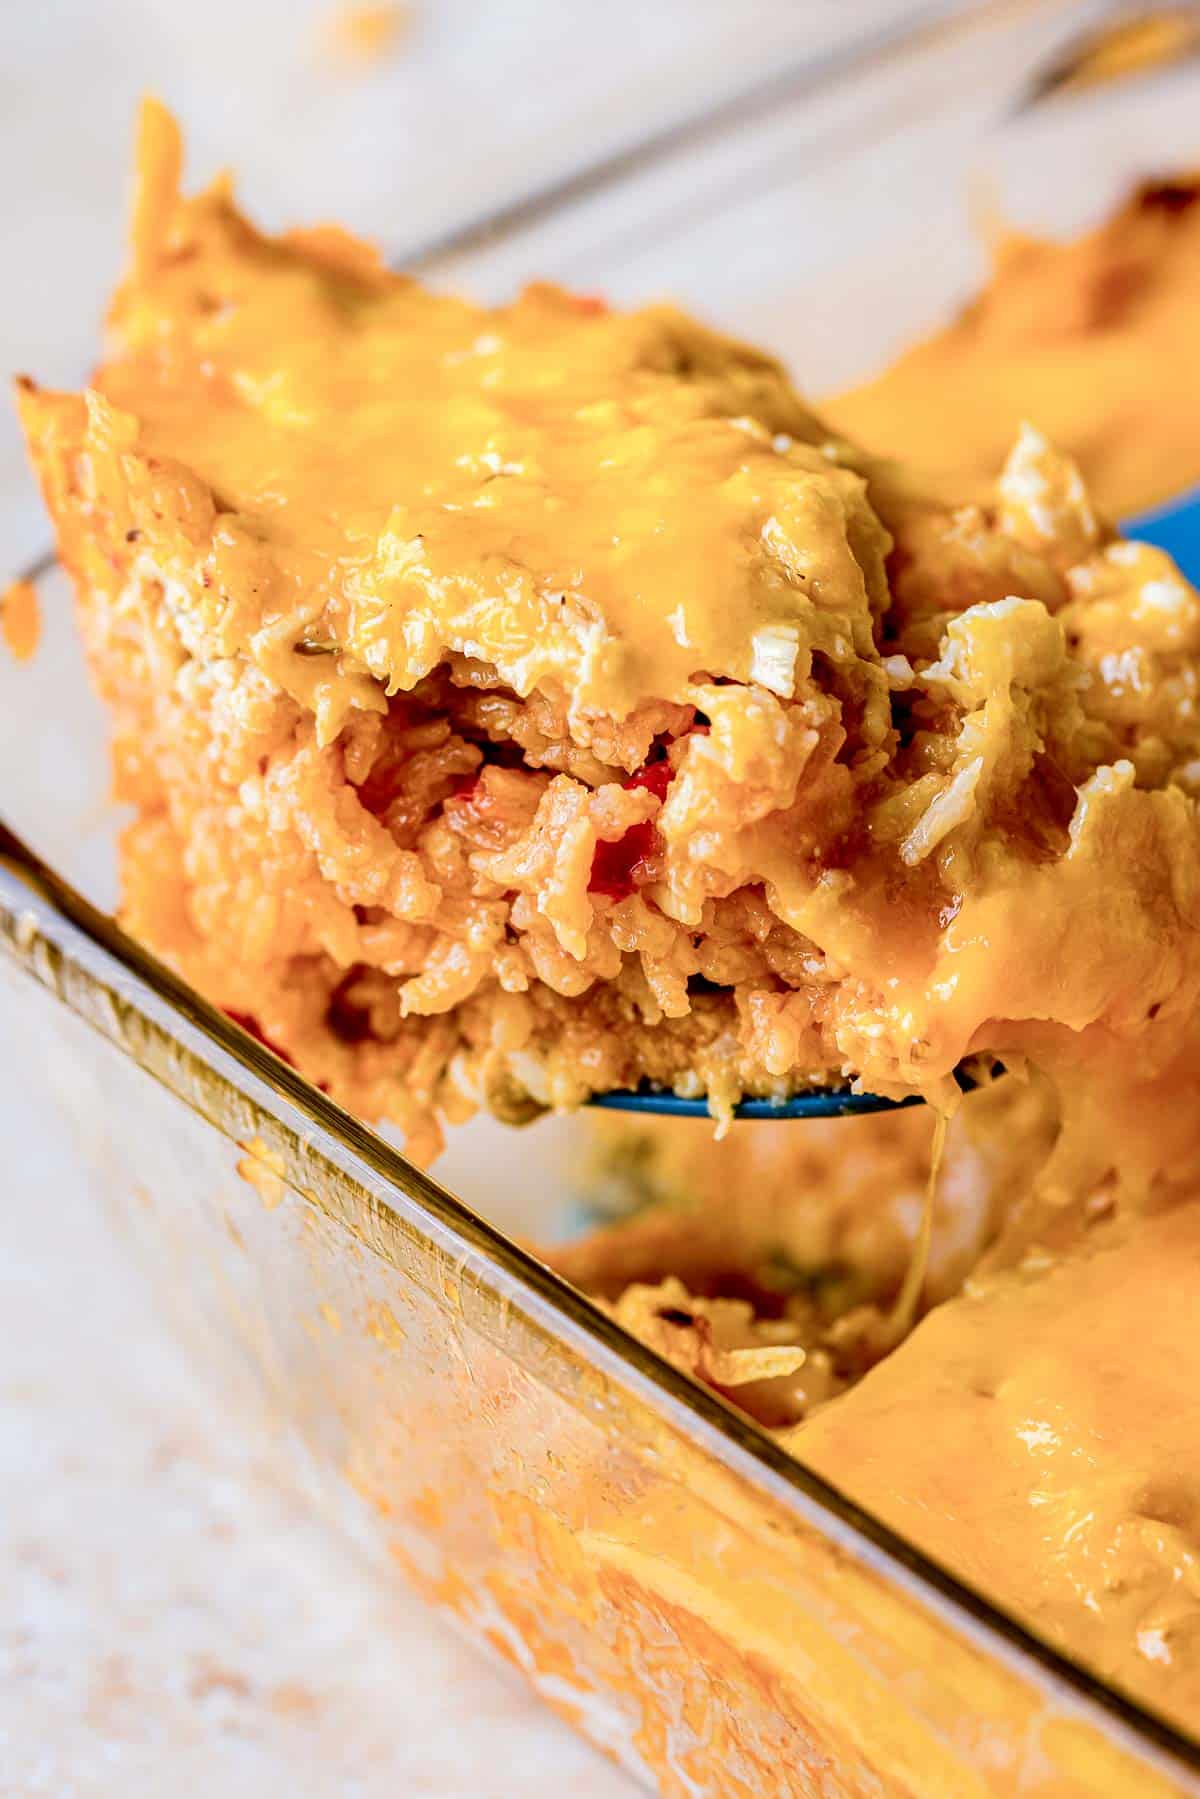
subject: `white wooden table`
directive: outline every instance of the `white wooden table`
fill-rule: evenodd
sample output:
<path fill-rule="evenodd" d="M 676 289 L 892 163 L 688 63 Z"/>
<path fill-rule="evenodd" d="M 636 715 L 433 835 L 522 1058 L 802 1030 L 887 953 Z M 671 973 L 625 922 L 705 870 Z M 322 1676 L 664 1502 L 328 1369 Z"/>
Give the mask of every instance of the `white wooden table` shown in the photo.
<path fill-rule="evenodd" d="M 1094 7 L 1063 0 L 915 7 L 900 0 L 626 0 L 599 8 L 582 0 L 415 0 L 409 28 L 393 55 L 361 67 L 322 54 L 322 7 L 292 0 L 9 1 L 0 24 L 0 203 L 5 249 L 0 364 L 75 384 L 94 353 L 97 315 L 118 263 L 127 145 L 136 94 L 152 87 L 182 113 L 195 173 L 234 163 L 247 201 L 270 223 L 336 215 L 404 254 L 451 242 L 429 273 L 492 295 L 536 274 L 553 274 L 631 300 L 666 291 L 787 352 L 812 390 L 837 384 L 919 327 L 976 273 L 964 172 L 973 166 L 1071 217 L 1132 171 L 1177 154 L 1200 161 L 1195 96 L 1109 106 L 1048 184 L 1044 144 L 996 136 L 993 125 L 1027 69 Z M 36 1114 L 21 1078 L 28 1047 L 6 1039 L 0 1018 L 0 1139 L 5 1251 L 0 1271 L 0 1794 L 133 1799 L 173 1791 L 232 1799 L 278 1793 L 325 1796 L 622 1794 L 628 1783 L 401 1591 L 383 1591 L 217 1416 L 109 1243 L 53 1120 Z M 47 536 L 9 419 L 0 424 L 0 560 L 13 569 Z M 456 1145 L 440 1173 L 482 1204 L 481 1171 L 469 1137 Z M 473 228 L 495 212 L 514 213 L 515 227 L 497 243 Z"/>

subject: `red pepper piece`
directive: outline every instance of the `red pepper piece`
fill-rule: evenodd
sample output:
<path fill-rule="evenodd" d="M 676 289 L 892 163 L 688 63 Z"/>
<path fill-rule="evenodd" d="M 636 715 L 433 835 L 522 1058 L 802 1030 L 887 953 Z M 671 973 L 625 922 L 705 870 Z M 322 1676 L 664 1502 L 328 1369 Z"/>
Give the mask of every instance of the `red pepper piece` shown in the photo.
<path fill-rule="evenodd" d="M 645 765 L 622 784 L 625 789 L 645 788 L 656 796 L 660 801 L 664 801 L 674 775 L 670 762 L 664 757 L 659 760 Z"/>
<path fill-rule="evenodd" d="M 661 838 L 653 822 L 645 821 L 629 828 L 618 841 L 597 843 L 589 880 L 589 891 L 618 901 L 627 897 L 651 877 L 649 866 L 660 849 Z M 664 758 L 645 766 L 622 784 L 626 790 L 644 788 L 664 801 L 674 773 L 669 762 Z"/>
<path fill-rule="evenodd" d="M 447 802 L 453 801 L 466 805 L 470 804 L 481 782 L 481 769 L 455 778 L 453 788 Z"/>
<path fill-rule="evenodd" d="M 269 1050 L 290 1066 L 295 1067 L 296 1063 L 291 1055 L 267 1037 L 260 1027 L 257 1020 L 251 1015 L 226 1009 L 226 1016 L 258 1041 Z"/>
<path fill-rule="evenodd" d="M 595 294 L 573 293 L 566 296 L 575 311 L 585 316 L 604 316 L 610 311 L 609 302 L 601 295 Z"/>

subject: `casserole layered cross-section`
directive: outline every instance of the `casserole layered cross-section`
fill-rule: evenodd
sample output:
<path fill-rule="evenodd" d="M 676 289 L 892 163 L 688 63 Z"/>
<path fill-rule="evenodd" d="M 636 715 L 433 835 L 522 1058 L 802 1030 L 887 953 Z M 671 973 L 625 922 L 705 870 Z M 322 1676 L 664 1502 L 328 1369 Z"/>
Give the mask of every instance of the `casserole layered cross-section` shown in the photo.
<path fill-rule="evenodd" d="M 1092 514 L 1072 467 L 1026 433 L 989 503 L 957 509 L 923 499 L 828 435 L 772 361 L 663 306 L 624 316 L 544 286 L 493 312 L 384 272 L 364 247 L 329 229 L 266 239 L 238 214 L 224 185 L 181 199 L 175 128 L 153 107 L 143 126 L 132 267 L 113 304 L 104 361 L 83 396 L 21 389 L 23 421 L 78 594 L 91 665 L 114 718 L 119 789 L 139 813 L 124 846 L 125 919 L 137 934 L 359 1112 L 396 1118 L 421 1156 L 436 1149 L 441 1125 L 484 1103 L 510 1119 L 646 1080 L 708 1096 L 719 1115 L 741 1097 L 842 1080 L 952 1102 L 954 1068 L 970 1054 L 1032 1055 L 1072 1096 L 1071 1153 L 1107 1167 L 1115 1128 L 1132 1179 L 1194 1145 L 1160 1081 L 1191 1055 L 1200 975 L 1192 694 L 1200 621 L 1197 598 L 1158 554 L 1117 543 Z"/>

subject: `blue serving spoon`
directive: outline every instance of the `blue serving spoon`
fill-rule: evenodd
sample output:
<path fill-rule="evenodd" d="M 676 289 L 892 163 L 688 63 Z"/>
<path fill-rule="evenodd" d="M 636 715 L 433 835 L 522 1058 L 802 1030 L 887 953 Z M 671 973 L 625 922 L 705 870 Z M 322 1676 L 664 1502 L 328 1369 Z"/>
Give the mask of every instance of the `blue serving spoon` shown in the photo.
<path fill-rule="evenodd" d="M 1122 527 L 1124 536 L 1156 545 L 1168 553 L 1188 579 L 1200 586 L 1200 488 L 1179 499 L 1125 521 Z M 778 1120 L 856 1116 L 924 1103 L 914 1094 L 898 1101 L 848 1088 L 809 1089 L 782 1100 L 746 1099 L 735 1108 L 735 1118 Z M 617 1090 L 593 1096 L 589 1104 L 600 1109 L 665 1116 L 709 1117 L 707 1098 L 684 1098 L 664 1089 L 646 1087 L 638 1090 Z M 959 1083 L 969 1086 L 966 1076 Z"/>

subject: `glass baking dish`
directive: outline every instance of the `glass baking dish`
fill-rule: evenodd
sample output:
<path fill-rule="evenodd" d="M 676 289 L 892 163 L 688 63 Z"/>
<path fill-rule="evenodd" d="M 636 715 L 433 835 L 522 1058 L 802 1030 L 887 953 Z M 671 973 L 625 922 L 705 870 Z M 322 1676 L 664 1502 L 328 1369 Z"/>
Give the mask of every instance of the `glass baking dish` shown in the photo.
<path fill-rule="evenodd" d="M 116 881 L 102 723 L 72 633 L 67 583 L 55 572 L 42 585 L 45 640 L 31 668 L 0 664 L 0 1019 L 58 1105 L 97 1194 L 240 1426 L 296 1446 L 295 1472 L 344 1525 L 644 1783 L 671 1796 L 1200 1794 L 1198 1745 L 1073 1665 L 778 1451 L 764 1434 L 652 1355 L 517 1245 L 570 1226 L 574 1125 L 557 1119 L 516 1136 L 485 1120 L 456 1133 L 435 1182 L 207 1006 L 110 923 Z M 734 113 L 687 145 L 666 149 L 492 234 L 455 241 L 427 273 L 487 294 L 543 272 L 631 299 L 668 288 L 721 322 L 783 348 L 814 391 L 849 378 L 947 305 L 975 272 L 965 201 L 944 171 L 983 163 L 1000 180 L 1025 154 L 1019 134 L 988 131 L 1022 76 L 1086 7 L 985 5 L 815 91 L 779 96 L 750 122 Z M 898 197 L 929 238 L 919 269 L 894 224 Z M 1112 118 L 1089 103 L 1071 125 L 1104 139 Z M 841 221 L 847 192 L 867 196 L 853 232 Z M 1140 140 L 1123 172 L 1139 173 Z"/>

